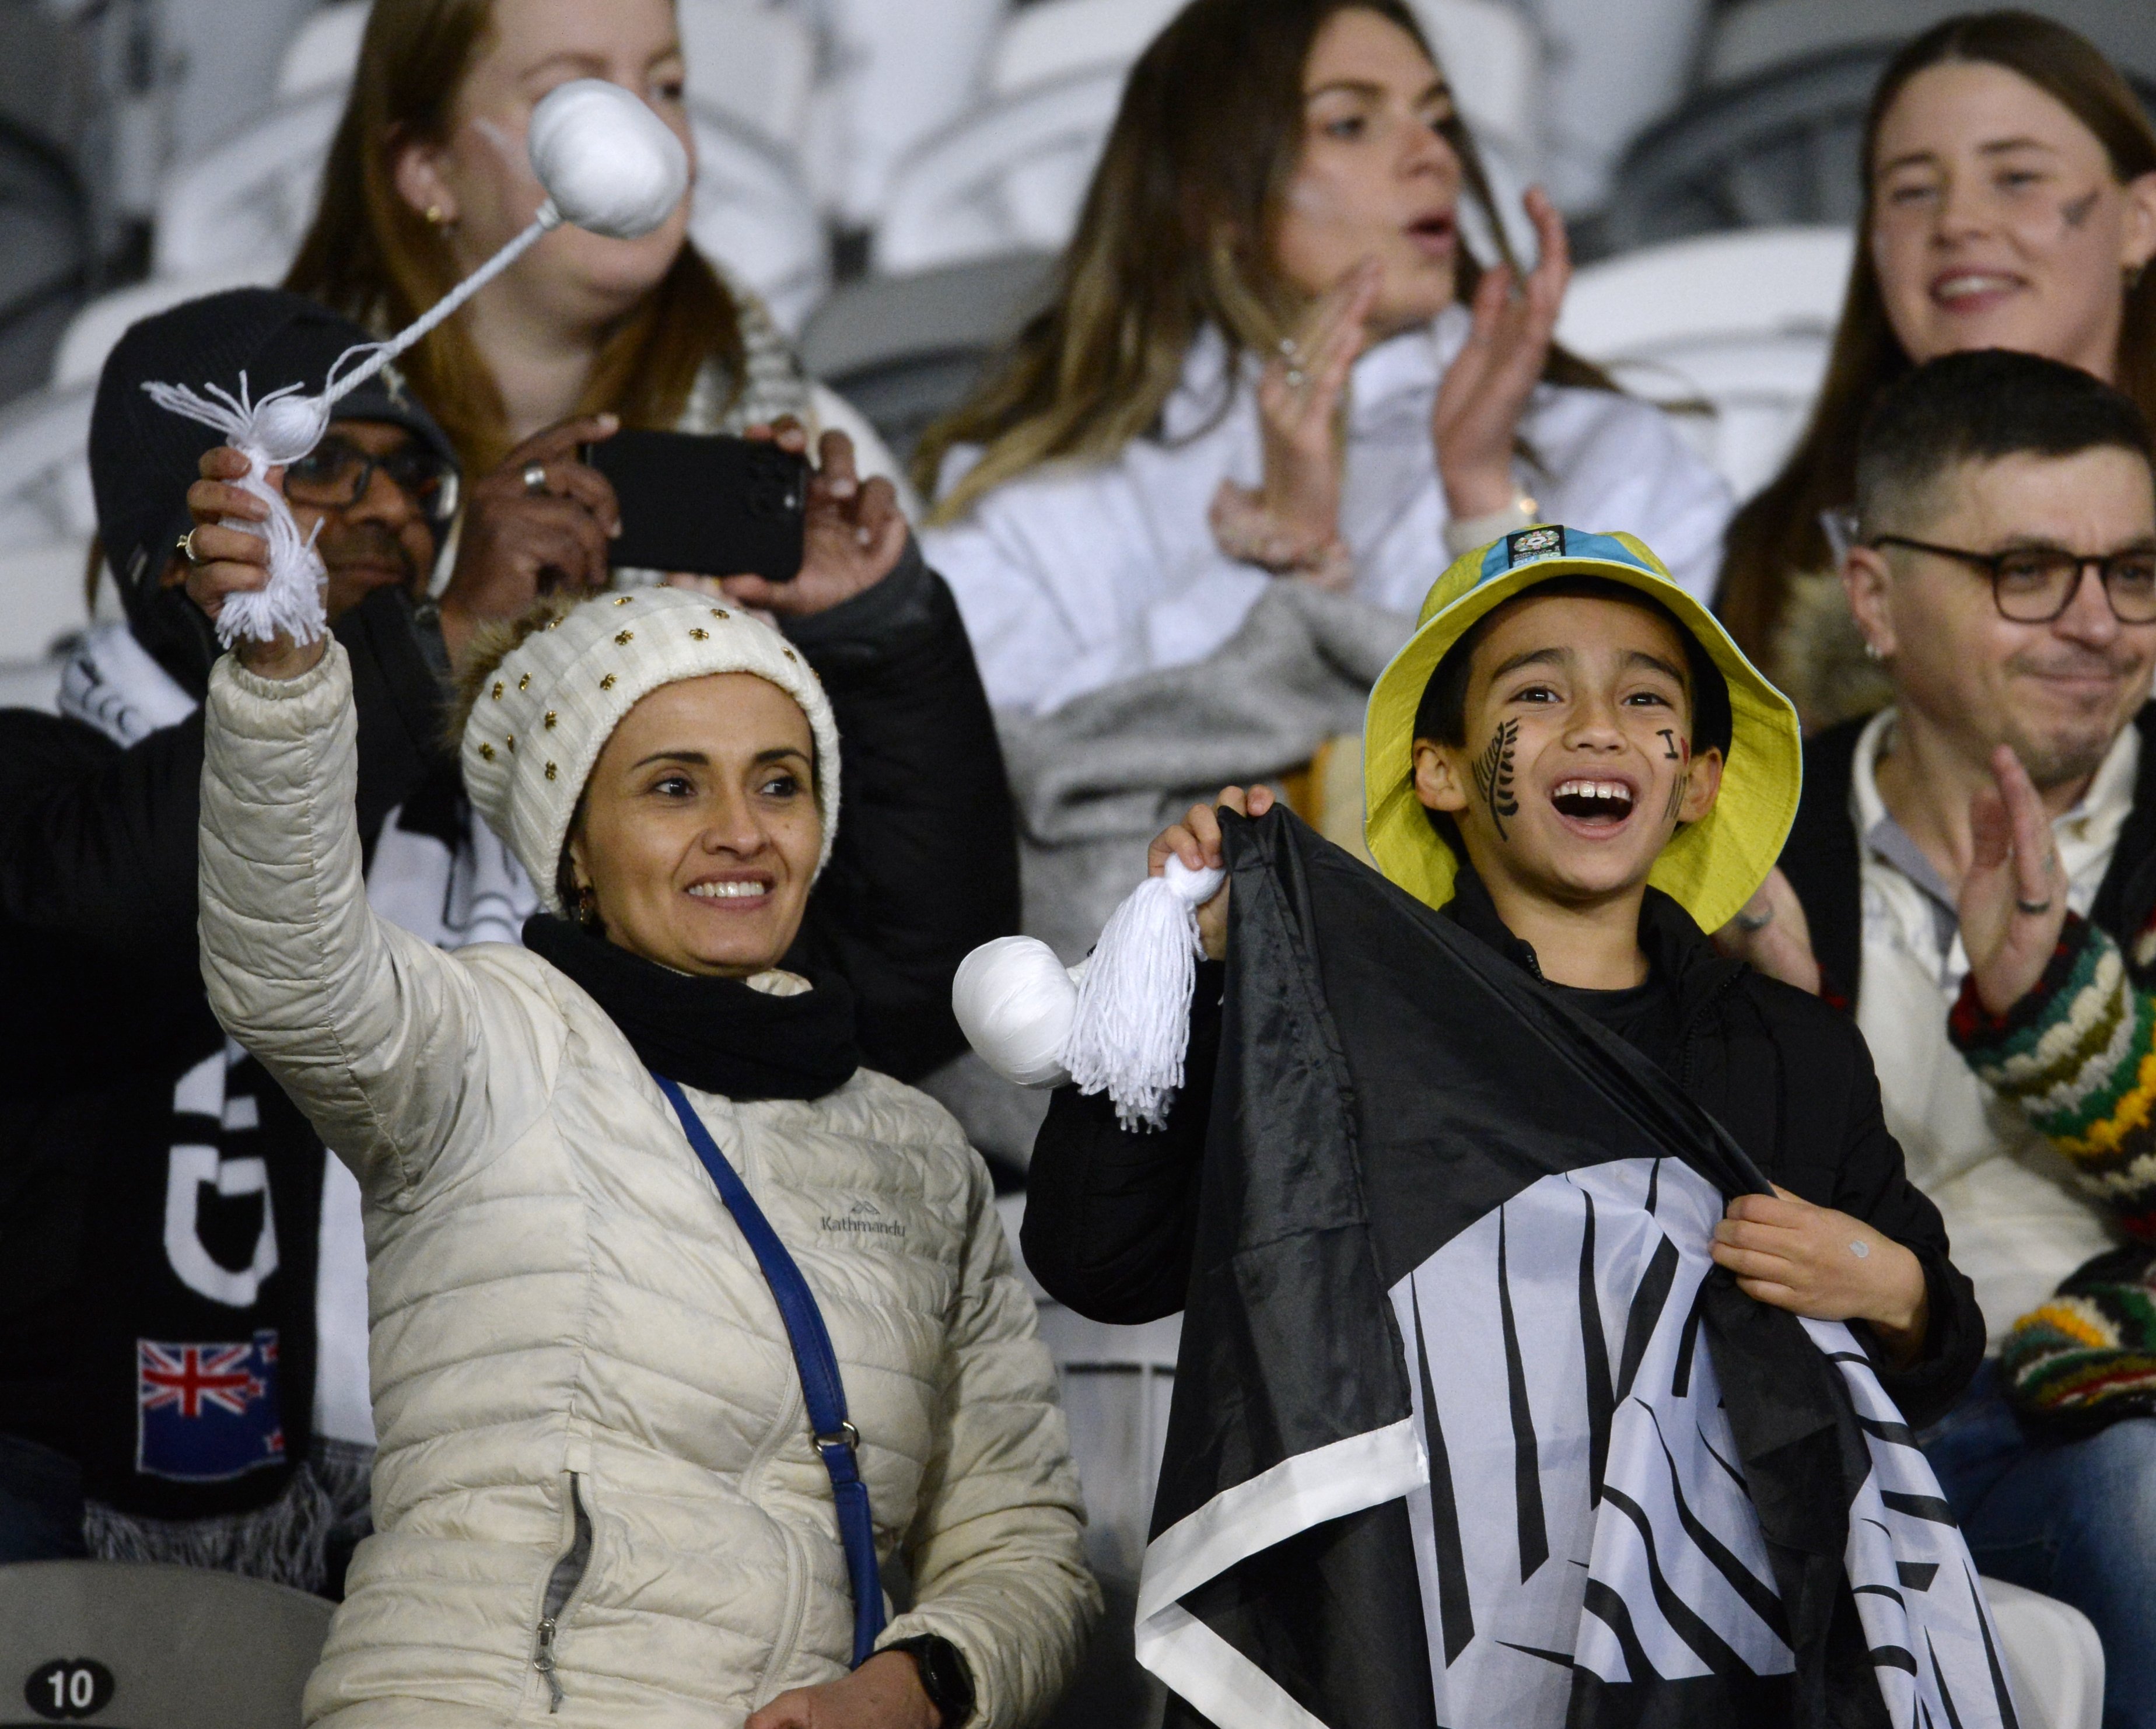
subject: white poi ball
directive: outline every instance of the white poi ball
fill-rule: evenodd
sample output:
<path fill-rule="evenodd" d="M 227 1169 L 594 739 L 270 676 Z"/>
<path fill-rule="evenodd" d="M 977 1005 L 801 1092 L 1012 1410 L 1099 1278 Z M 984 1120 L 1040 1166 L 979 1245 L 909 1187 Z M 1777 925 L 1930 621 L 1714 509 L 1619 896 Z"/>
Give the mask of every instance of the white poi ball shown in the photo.
<path fill-rule="evenodd" d="M 313 451 L 326 433 L 330 418 L 330 405 L 323 397 L 296 393 L 278 396 L 255 407 L 251 429 L 255 439 L 273 465 L 293 462 Z"/>
<path fill-rule="evenodd" d="M 641 99 L 619 85 L 597 79 L 581 79 L 558 86 L 535 105 L 527 135 L 531 167 L 564 221 L 609 238 L 637 239 L 660 227 L 680 203 L 690 182 L 687 155 L 680 140 Z"/>
<path fill-rule="evenodd" d="M 952 999 L 955 1016 L 973 1049 L 999 1075 L 1024 1087 L 1050 1087 L 1069 1080 L 1060 1058 L 1078 1008 L 1078 986 L 1050 948 L 1034 938 L 1013 936 L 998 939 L 973 950 L 960 965 L 954 977 Z"/>

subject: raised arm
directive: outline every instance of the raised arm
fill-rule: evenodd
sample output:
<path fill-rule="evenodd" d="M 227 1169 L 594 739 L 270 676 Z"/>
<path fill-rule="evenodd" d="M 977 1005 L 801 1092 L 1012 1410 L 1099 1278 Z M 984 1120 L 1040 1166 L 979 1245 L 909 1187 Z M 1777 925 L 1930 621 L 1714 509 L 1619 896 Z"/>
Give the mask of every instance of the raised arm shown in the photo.
<path fill-rule="evenodd" d="M 354 800 L 357 765 L 348 655 L 334 639 L 311 668 L 285 678 L 247 670 L 234 655 L 220 659 L 212 675 L 206 713 L 199 880 L 203 974 L 213 1010 L 227 1029 L 262 1061 L 377 1201 L 408 1205 L 446 1147 L 491 1146 L 495 1100 L 485 1084 L 488 1049 L 475 971 L 375 916 L 366 902 Z"/>

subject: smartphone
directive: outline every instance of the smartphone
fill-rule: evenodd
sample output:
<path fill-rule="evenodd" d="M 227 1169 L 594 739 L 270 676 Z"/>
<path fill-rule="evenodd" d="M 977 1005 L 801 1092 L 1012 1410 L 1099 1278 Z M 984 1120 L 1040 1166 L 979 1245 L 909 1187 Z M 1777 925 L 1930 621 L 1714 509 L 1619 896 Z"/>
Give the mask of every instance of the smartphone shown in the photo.
<path fill-rule="evenodd" d="M 735 437 L 626 429 L 609 439 L 583 447 L 583 459 L 609 479 L 619 500 L 622 532 L 609 550 L 614 567 L 714 576 L 756 574 L 775 582 L 789 582 L 798 575 L 803 561 L 808 466 L 805 459 L 768 444 Z"/>

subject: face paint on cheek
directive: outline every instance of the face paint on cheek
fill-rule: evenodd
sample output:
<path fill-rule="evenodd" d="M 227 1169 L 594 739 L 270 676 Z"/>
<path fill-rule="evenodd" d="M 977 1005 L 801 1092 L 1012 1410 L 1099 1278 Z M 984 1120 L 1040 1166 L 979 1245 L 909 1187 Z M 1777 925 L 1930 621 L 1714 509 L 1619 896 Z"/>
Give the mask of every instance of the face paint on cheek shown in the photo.
<path fill-rule="evenodd" d="M 1507 839 L 1503 820 L 1517 813 L 1518 805 L 1513 793 L 1513 759 L 1519 724 L 1516 719 L 1500 723 L 1483 752 L 1472 767 L 1475 781 L 1487 805 L 1498 839 Z"/>
<path fill-rule="evenodd" d="M 1690 747 L 1689 740 L 1676 740 L 1671 729 L 1662 729 L 1659 734 L 1667 746 L 1667 760 L 1677 761 L 1684 764 L 1673 781 L 1666 812 L 1666 821 L 1673 823 L 1677 821 L 1688 788 Z"/>
<path fill-rule="evenodd" d="M 1666 750 L 1666 761 L 1681 761 L 1681 754 L 1676 739 L 1673 729 L 1661 729 L 1656 735 L 1664 741 Z"/>
<path fill-rule="evenodd" d="M 2083 226 L 2093 211 L 2100 196 L 2101 187 L 2092 189 L 2081 198 L 2067 202 L 2060 208 L 2064 225 L 2070 229 L 2078 229 Z"/>

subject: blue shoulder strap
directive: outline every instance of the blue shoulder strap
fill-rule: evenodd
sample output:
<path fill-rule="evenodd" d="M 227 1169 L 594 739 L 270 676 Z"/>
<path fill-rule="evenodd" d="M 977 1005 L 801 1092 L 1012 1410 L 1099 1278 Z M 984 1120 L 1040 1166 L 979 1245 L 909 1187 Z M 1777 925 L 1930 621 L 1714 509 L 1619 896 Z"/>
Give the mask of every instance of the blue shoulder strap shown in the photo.
<path fill-rule="evenodd" d="M 823 1317 L 805 1278 L 766 1217 L 689 1103 L 677 1082 L 654 1072 L 654 1079 L 671 1105 L 685 1134 L 754 1254 L 782 1314 L 799 1374 L 814 1442 L 830 1477 L 855 1606 L 854 1664 L 857 1666 L 870 1656 L 886 1623 L 868 1491 L 857 1466 L 858 1432 L 850 1421 L 839 1369 Z"/>

